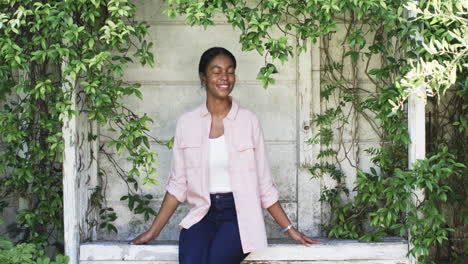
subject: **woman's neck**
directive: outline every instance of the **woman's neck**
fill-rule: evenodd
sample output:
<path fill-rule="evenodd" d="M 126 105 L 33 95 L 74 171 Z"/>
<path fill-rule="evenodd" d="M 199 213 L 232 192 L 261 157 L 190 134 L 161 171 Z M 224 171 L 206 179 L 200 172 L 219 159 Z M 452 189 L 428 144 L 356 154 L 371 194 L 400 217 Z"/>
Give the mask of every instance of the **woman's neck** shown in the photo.
<path fill-rule="evenodd" d="M 231 98 L 229 97 L 225 99 L 214 98 L 209 96 L 208 95 L 206 104 L 208 110 L 213 117 L 217 117 L 224 118 L 229 112 L 231 108 L 232 104 Z"/>

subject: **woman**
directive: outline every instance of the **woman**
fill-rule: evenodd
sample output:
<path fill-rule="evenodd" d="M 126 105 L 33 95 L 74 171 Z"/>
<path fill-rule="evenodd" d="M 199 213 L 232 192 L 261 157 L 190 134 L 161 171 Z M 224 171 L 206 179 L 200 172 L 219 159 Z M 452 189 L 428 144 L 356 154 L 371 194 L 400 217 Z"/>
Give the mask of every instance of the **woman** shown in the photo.
<path fill-rule="evenodd" d="M 225 48 L 214 47 L 204 52 L 199 62 L 199 76 L 207 96 L 206 102 L 195 109 L 182 115 L 177 122 L 170 173 L 162 206 L 150 229 L 132 240 L 129 244 L 142 244 L 156 238 L 180 203 L 187 201 L 191 210 L 179 225 L 181 229 L 179 241 L 179 263 L 214 264 L 238 264 L 251 252 L 267 248 L 267 241 L 262 209 L 267 209 L 282 229 L 291 238 L 307 246 L 311 243 L 319 243 L 310 239 L 294 228 L 278 201 L 278 193 L 271 175 L 264 147 L 263 133 L 258 119 L 254 113 L 240 107 L 230 95 L 235 85 L 236 58 Z"/>

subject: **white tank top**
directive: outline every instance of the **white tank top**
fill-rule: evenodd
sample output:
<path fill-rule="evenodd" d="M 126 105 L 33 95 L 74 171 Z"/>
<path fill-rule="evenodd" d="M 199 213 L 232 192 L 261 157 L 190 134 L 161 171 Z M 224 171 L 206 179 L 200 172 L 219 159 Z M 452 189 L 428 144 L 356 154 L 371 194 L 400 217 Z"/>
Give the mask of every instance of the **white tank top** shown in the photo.
<path fill-rule="evenodd" d="M 209 158 L 209 187 L 210 193 L 223 193 L 232 191 L 228 169 L 228 155 L 226 147 L 224 134 L 217 138 L 209 139 Z"/>

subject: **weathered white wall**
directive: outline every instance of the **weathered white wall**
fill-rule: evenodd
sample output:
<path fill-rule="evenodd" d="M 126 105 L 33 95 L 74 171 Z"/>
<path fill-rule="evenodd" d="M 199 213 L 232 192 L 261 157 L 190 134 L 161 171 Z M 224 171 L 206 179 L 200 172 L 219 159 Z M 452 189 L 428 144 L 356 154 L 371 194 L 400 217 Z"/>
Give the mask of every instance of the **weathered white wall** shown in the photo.
<path fill-rule="evenodd" d="M 342 195 L 343 201 L 352 201 L 356 194 L 353 190 L 358 168 L 366 172 L 370 172 L 370 167 L 374 167 L 379 171 L 371 161 L 371 157 L 365 150 L 371 148 L 380 148 L 380 139 L 378 134 L 373 128 L 370 122 L 360 115 L 353 111 L 350 102 L 344 106 L 341 106 L 343 113 L 348 117 L 345 124 L 342 122 L 335 122 L 332 126 L 334 133 L 333 143 L 331 147 L 338 152 L 337 159 L 324 158 L 323 160 L 336 164 L 339 160 L 339 168 L 344 172 L 345 176 L 344 181 L 350 192 L 349 197 Z M 340 81 L 347 81 L 347 86 L 359 88 L 358 94 L 359 98 L 363 101 L 370 96 L 377 96 L 378 94 L 376 87 L 370 80 L 366 74 L 368 70 L 379 67 L 380 61 L 374 55 L 367 66 L 367 60 L 359 59 L 356 65 L 352 65 L 350 57 L 344 57 L 345 52 L 349 50 L 349 45 L 345 40 L 347 33 L 347 28 L 346 21 L 339 21 L 337 31 L 322 38 L 320 53 L 320 65 L 324 65 L 329 62 L 327 56 L 334 62 L 344 64 L 343 75 L 336 75 Z M 323 114 L 326 110 L 338 107 L 340 102 L 339 97 L 340 93 L 337 88 L 331 95 L 329 100 L 320 99 L 320 108 L 319 112 Z M 331 178 L 326 176 L 321 179 L 320 184 L 322 187 L 331 188 L 336 186 L 336 182 Z M 330 209 L 326 204 L 322 204 L 322 210 L 321 219 L 323 223 L 327 223 L 330 218 Z M 328 78 L 323 71 L 320 74 L 321 88 L 323 91 L 326 87 Z M 366 36 L 366 43 L 365 50 L 373 41 L 373 36 L 370 34 Z M 378 120 L 373 119 L 375 115 L 369 112 L 366 112 L 371 120 L 377 124 L 374 128 L 378 128 L 378 124 Z M 325 149 L 325 145 L 320 148 Z M 367 30 L 365 26 L 363 30 Z"/>
<path fill-rule="evenodd" d="M 296 221 L 297 205 L 297 96 L 296 59 L 292 60 L 279 68 L 281 73 L 276 76 L 277 82 L 266 90 L 261 87 L 261 83 L 256 80 L 256 75 L 265 60 L 255 52 L 241 52 L 241 47 L 238 41 L 239 32 L 233 31 L 231 26 L 221 22 L 205 31 L 202 27 L 189 27 L 180 20 L 171 21 L 160 13 L 164 8 L 160 1 L 139 1 L 139 19 L 148 21 L 151 26 L 148 39 L 154 42 L 155 68 L 131 65 L 126 72 L 125 81 L 142 83 L 143 101 L 131 97 L 126 102 L 129 107 L 139 113 L 146 113 L 156 121 L 150 128 L 153 135 L 162 140 L 168 140 L 173 136 L 176 118 L 184 112 L 192 109 L 205 100 L 205 93 L 200 87 L 198 75 L 198 62 L 203 51 L 213 46 L 221 46 L 230 50 L 236 57 L 238 65 L 236 86 L 232 95 L 241 105 L 258 113 L 263 125 L 273 175 L 279 187 L 280 198 L 286 211 L 293 221 Z M 98 239 L 113 240 L 129 239 L 146 229 L 152 222 L 144 223 L 143 218 L 132 214 L 128 211 L 126 201 L 121 202 L 120 197 L 126 194 L 127 190 L 121 179 L 114 175 L 108 161 L 101 155 L 99 165 L 107 171 L 111 172 L 108 184 L 108 205 L 114 207 L 118 213 L 119 217 L 115 224 L 119 230 L 119 235 L 98 232 Z M 155 195 L 154 208 L 158 208 L 163 197 L 170 158 L 170 151 L 156 144 L 152 144 L 152 148 L 159 153 L 160 167 L 159 186 L 143 187 L 144 191 Z M 186 213 L 186 209 L 183 205 L 171 219 L 159 238 L 165 240 L 178 240 L 178 230 L 177 225 Z M 270 237 L 278 237 L 279 228 L 270 223 L 268 230 Z M 106 141 L 105 137 L 101 137 L 101 143 Z M 101 134 L 106 134 L 105 129 L 101 129 Z"/>
<path fill-rule="evenodd" d="M 278 63 L 280 73 L 275 75 L 276 83 L 265 90 L 255 78 L 265 59 L 254 52 L 242 52 L 238 42 L 239 32 L 234 30 L 220 18 L 215 20 L 216 24 L 205 30 L 201 27 L 192 27 L 185 25 L 182 18 L 171 20 L 161 13 L 165 6 L 164 1 L 154 0 L 137 1 L 139 19 L 147 21 L 151 26 L 148 39 L 154 43 L 155 68 L 132 65 L 125 72 L 125 80 L 129 82 L 138 82 L 142 84 L 143 100 L 129 98 L 125 100 L 126 105 L 140 114 L 146 113 L 156 121 L 150 127 L 151 133 L 160 140 L 168 140 L 173 136 L 176 120 L 178 116 L 204 102 L 205 96 L 198 78 L 198 63 L 202 52 L 213 46 L 222 46 L 233 52 L 237 60 L 237 79 L 236 86 L 232 95 L 242 106 L 250 109 L 258 114 L 263 125 L 272 172 L 280 190 L 280 200 L 292 221 L 299 224 L 299 228 L 308 235 L 317 236 L 322 235 L 318 224 L 328 218 L 328 209 L 321 206 L 318 200 L 321 186 L 332 186 L 333 182 L 327 178 L 311 180 L 308 171 L 300 167 L 314 162 L 320 146 L 303 144 L 318 128 L 304 129 L 310 119 L 311 113 L 321 113 L 328 105 L 319 99 L 321 52 L 319 48 L 320 42 L 314 46 L 309 46 L 308 52 L 292 59 L 283 65 Z M 107 203 L 119 213 L 115 224 L 119 231 L 117 235 L 99 231 L 96 240 L 127 240 L 146 230 L 153 219 L 145 223 L 141 216 L 135 216 L 129 212 L 126 201 L 120 201 L 120 197 L 128 193 L 125 184 L 114 172 L 111 165 L 104 156 L 100 154 L 99 159 L 100 168 L 109 174 L 107 185 Z M 156 144 L 152 144 L 152 149 L 159 153 L 159 186 L 143 186 L 144 193 L 151 193 L 155 197 L 153 205 L 154 209 L 158 209 L 164 194 L 164 186 L 167 179 L 170 151 Z M 357 120 L 360 124 L 358 145 L 361 149 L 358 153 L 361 168 L 368 168 L 369 160 L 363 150 L 368 147 L 377 144 L 378 140 L 362 120 Z M 164 240 L 178 240 L 178 224 L 187 211 L 187 207 L 181 206 L 158 238 Z M 269 238 L 280 238 L 279 229 L 270 216 L 266 214 Z M 356 170 L 345 162 L 343 168 L 348 176 L 347 183 L 351 190 Z M 333 41 L 333 51 L 338 57 L 343 32 L 339 31 Z M 128 169 L 129 165 L 124 158 L 120 158 L 119 163 Z M 101 128 L 101 135 L 111 135 L 105 128 Z M 367 88 L 371 85 L 362 79 L 362 85 Z M 102 136 L 99 141 L 104 144 L 108 139 Z M 348 146 L 352 143 L 345 141 Z M 351 135 L 353 131 L 346 131 Z"/>

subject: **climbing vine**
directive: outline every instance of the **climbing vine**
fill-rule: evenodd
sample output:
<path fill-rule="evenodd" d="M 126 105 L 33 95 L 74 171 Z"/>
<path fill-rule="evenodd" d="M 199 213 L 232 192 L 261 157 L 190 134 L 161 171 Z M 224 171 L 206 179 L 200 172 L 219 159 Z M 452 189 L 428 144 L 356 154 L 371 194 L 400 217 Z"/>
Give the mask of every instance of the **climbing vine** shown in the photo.
<path fill-rule="evenodd" d="M 10 228 L 10 236 L 17 236 L 18 242 L 29 242 L 43 248 L 53 243 L 63 241 L 62 165 L 64 145 L 62 130 L 63 124 L 73 116 L 82 119 L 80 130 L 76 144 L 80 148 L 77 167 L 83 177 L 88 177 L 86 171 L 96 159 L 98 151 L 125 154 L 132 167 L 129 171 L 121 174 L 125 182 L 133 184 L 129 189 L 129 197 L 137 206 L 128 205 L 135 214 L 155 214 L 148 206 L 147 200 L 151 198 L 140 193 L 136 178 L 141 177 L 141 183 L 156 184 L 155 153 L 150 150 L 150 142 L 163 143 L 148 134 L 148 123 L 152 121 L 147 115 L 139 116 L 122 104 L 122 98 L 129 96 L 141 97 L 140 84 L 124 82 L 123 75 L 124 69 L 131 63 L 153 66 L 152 43 L 144 39 L 148 32 L 148 24 L 135 19 L 136 6 L 130 0 L 94 0 L 58 1 L 8 0 L 0 2 L 0 98 L 2 105 L 0 112 L 0 138 L 1 142 L 0 163 L 0 176 L 1 209 L 7 206 L 9 200 L 22 200 L 17 217 L 17 223 Z M 100 171 L 100 181 L 91 196 L 87 221 L 90 229 L 99 224 L 99 228 L 117 232 L 112 223 L 118 216 L 105 202 L 105 175 Z M 115 136 L 106 137 L 107 147 L 103 143 L 96 149 L 83 148 L 98 139 L 96 126 L 113 131 Z M 109 159 L 114 160 L 115 156 L 108 154 Z"/>
<path fill-rule="evenodd" d="M 309 167 L 312 177 L 320 177 L 327 183 L 323 187 L 320 200 L 331 208 L 328 222 L 321 225 L 324 232 L 331 237 L 372 241 L 379 240 L 384 236 L 395 235 L 409 238 L 412 245 L 410 253 L 422 262 L 445 259 L 455 263 L 462 260 L 467 249 L 463 233 L 468 222 L 466 207 L 467 191 L 465 183 L 467 174 L 466 123 L 467 114 L 466 103 L 466 60 L 467 38 L 466 1 L 419 1 L 415 4 L 408 0 L 394 1 L 369 0 L 359 1 L 318 0 L 310 1 L 265 0 L 253 2 L 241 1 L 214 1 L 168 0 L 169 8 L 165 12 L 170 16 L 185 15 L 187 24 L 207 27 L 214 24 L 213 17 L 221 13 L 231 25 L 240 31 L 239 41 L 245 51 L 255 50 L 265 58 L 265 65 L 260 69 L 257 77 L 265 88 L 275 82 L 273 76 L 277 72 L 276 63 L 282 63 L 307 49 L 309 44 L 320 41 L 322 111 L 313 115 L 311 124 L 319 130 L 309 141 L 310 144 L 319 144 L 321 148 L 316 163 Z M 409 96 L 422 86 L 427 91 L 429 116 L 427 146 L 427 159 L 418 161 L 410 172 L 408 168 L 407 147 L 410 141 L 407 131 L 405 106 Z M 345 183 L 346 174 L 342 166 L 356 169 L 355 186 L 351 191 Z M 363 147 L 368 139 L 361 136 L 365 128 L 379 138 L 374 146 Z M 371 157 L 372 167 L 364 169 L 362 159 L 364 153 Z M 414 194 L 423 190 L 423 200 L 413 202 Z"/>
<path fill-rule="evenodd" d="M 423 262 L 446 257 L 452 262 L 461 261 L 467 249 L 463 234 L 468 220 L 466 208 L 466 158 L 467 99 L 466 63 L 467 36 L 466 1 L 453 0 L 449 1 L 423 0 L 415 4 L 407 0 L 329 0 L 295 1 L 291 0 L 229 1 L 168 0 L 169 8 L 164 12 L 170 16 L 185 15 L 187 24 L 211 26 L 215 14 L 223 14 L 228 23 L 241 32 L 239 41 L 245 51 L 255 50 L 266 59 L 257 76 L 265 88 L 275 83 L 276 64 L 284 62 L 306 50 L 311 43 L 321 43 L 321 94 L 323 111 L 312 116 L 311 124 L 319 130 L 308 142 L 322 147 L 316 162 L 309 167 L 312 177 L 319 177 L 332 184 L 325 185 L 320 200 L 331 208 L 329 221 L 321 227 L 329 237 L 375 240 L 388 235 L 408 236 L 413 246 L 411 253 Z M 155 153 L 150 150 L 150 141 L 170 146 L 171 142 L 163 143 L 148 134 L 147 124 L 153 121 L 147 116 L 138 116 L 121 103 L 124 96 L 141 96 L 139 85 L 123 81 L 124 68 L 136 58 L 140 64 L 153 66 L 152 43 L 145 41 L 149 25 L 135 20 L 135 5 L 129 0 L 52 1 L 10 0 L 0 2 L 0 99 L 4 103 L 0 115 L 0 137 L 1 141 L 0 172 L 6 176 L 0 179 L 1 197 L 21 196 L 27 203 L 19 212 L 17 225 L 11 230 L 21 234 L 21 240 L 47 246 L 62 229 L 62 180 L 63 122 L 75 114 L 87 118 L 89 126 L 97 125 L 117 131 L 117 136 L 104 139 L 110 144 L 98 146 L 98 151 L 111 162 L 116 172 L 128 186 L 128 194 L 122 198 L 133 212 L 143 214 L 146 219 L 155 212 L 148 206 L 152 197 L 139 192 L 139 183 L 156 183 Z M 428 94 L 427 158 L 416 163 L 410 172 L 406 163 L 409 138 L 406 129 L 405 106 L 409 95 L 422 85 Z M 90 197 L 89 224 L 113 232 L 118 230 L 111 224 L 118 216 L 105 202 L 107 172 L 99 171 L 99 183 Z M 379 144 L 366 148 L 361 146 L 363 125 L 377 136 Z M 113 147 L 118 154 L 127 153 L 132 166 L 128 172 L 122 168 L 108 147 Z M 346 164 L 356 169 L 355 188 L 345 185 L 346 174 L 342 168 Z M 80 137 L 81 143 L 98 139 L 94 130 Z M 362 153 L 370 154 L 373 167 L 363 168 Z M 411 196 L 419 190 L 423 190 L 425 198 L 414 205 Z M 77 93 L 77 109 L 73 109 L 72 93 Z M 1 209 L 7 206 L 7 199 L 0 201 Z M 91 160 L 96 159 L 96 153 L 91 152 Z M 86 168 L 90 164 L 80 164 L 80 168 Z M 98 214 L 99 220 L 90 216 Z"/>
<path fill-rule="evenodd" d="M 16 245 L 9 239 L 5 237 L 0 235 L 0 262 L 4 264 L 67 264 L 69 261 L 69 257 L 61 255 L 57 255 L 54 260 L 52 260 L 44 254 L 44 250 L 40 249 L 37 245 L 33 244 L 20 244 Z M 0 217 L 0 224 L 4 224 L 4 220 Z"/>

